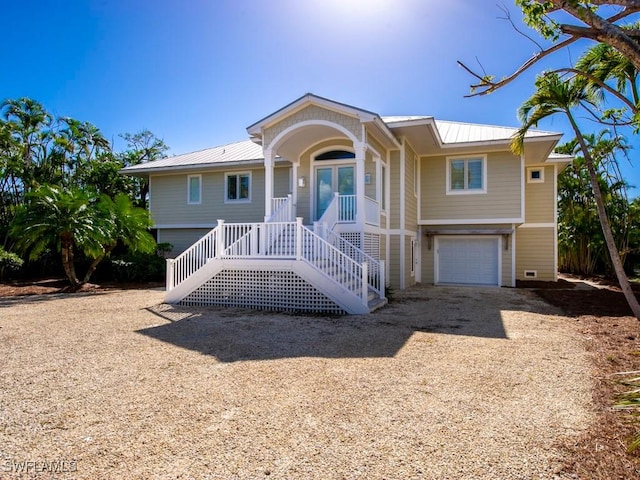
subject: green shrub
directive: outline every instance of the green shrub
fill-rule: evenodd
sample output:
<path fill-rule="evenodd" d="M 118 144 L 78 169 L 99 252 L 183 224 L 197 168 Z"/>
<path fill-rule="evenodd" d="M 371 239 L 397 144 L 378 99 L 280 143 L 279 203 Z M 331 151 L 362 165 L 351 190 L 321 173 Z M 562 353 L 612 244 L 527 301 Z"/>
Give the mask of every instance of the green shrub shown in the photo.
<path fill-rule="evenodd" d="M 165 279 L 166 265 L 165 254 L 173 249 L 172 245 L 168 243 L 162 243 L 157 246 L 156 253 L 149 254 L 143 253 L 129 253 L 112 257 L 110 261 L 112 271 L 114 279 L 119 282 L 137 282 L 162 281 Z"/>
<path fill-rule="evenodd" d="M 18 271 L 22 266 L 24 262 L 19 256 L 14 253 L 8 252 L 1 247 L 0 248 L 0 280 L 4 280 L 6 273 Z"/>

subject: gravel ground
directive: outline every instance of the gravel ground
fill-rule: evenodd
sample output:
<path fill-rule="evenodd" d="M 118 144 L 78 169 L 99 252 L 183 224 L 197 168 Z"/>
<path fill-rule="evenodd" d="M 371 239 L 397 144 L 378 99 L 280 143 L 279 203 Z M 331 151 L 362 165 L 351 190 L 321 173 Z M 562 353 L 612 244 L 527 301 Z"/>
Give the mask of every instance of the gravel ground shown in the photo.
<path fill-rule="evenodd" d="M 146 290 L 0 298 L 0 478 L 155 479 L 437 479 L 559 479 L 565 446 L 573 443 L 594 418 L 590 406 L 589 359 L 574 325 L 530 292 L 512 289 L 420 287 L 396 293 L 394 303 L 368 316 L 336 317 L 299 316 L 210 308 L 177 307 L 161 304 L 162 290 Z M 20 468 L 69 470 L 61 473 L 19 474 Z"/>

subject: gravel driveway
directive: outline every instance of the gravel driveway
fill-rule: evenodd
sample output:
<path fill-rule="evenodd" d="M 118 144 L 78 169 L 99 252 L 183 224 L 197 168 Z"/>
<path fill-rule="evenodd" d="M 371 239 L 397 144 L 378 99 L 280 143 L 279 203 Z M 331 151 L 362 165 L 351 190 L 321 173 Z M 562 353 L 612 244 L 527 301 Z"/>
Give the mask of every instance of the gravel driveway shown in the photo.
<path fill-rule="evenodd" d="M 208 308 L 177 307 L 160 304 L 164 292 L 156 290 L 118 291 L 103 293 L 0 298 L 0 478 L 17 478 L 16 469 L 67 469 L 62 473 L 41 472 L 34 478 L 223 479 L 463 479 L 553 479 L 560 470 L 564 448 L 591 422 L 588 356 L 571 323 L 527 291 L 513 289 L 421 287 L 395 293 L 395 302 L 371 315 L 358 317 L 311 317 Z"/>

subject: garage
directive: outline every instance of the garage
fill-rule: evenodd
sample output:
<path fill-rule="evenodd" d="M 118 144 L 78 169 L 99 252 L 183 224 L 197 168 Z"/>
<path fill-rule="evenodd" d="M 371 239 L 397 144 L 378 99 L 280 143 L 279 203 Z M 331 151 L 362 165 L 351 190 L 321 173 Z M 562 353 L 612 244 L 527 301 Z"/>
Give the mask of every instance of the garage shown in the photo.
<path fill-rule="evenodd" d="M 500 265 L 499 251 L 500 237 L 494 236 L 461 236 L 439 236 L 435 238 L 435 284 L 444 284 L 492 285 L 500 286 L 500 277 L 499 273 Z"/>

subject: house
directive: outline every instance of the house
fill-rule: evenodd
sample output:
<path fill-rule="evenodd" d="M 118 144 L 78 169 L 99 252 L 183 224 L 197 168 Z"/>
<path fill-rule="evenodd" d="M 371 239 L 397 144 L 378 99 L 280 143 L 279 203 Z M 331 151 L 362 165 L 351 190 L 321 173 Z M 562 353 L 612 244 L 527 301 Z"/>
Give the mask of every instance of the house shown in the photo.
<path fill-rule="evenodd" d="M 308 93 L 246 128 L 251 139 L 125 168 L 122 173 L 147 177 L 150 185 L 150 207 L 159 242 L 169 242 L 175 247 L 167 271 L 167 303 L 216 304 L 284 310 L 365 313 L 385 302 L 385 286 L 401 290 L 416 283 L 488 285 L 514 287 L 517 279 L 556 281 L 557 263 L 557 175 L 572 159 L 552 152 L 562 134 L 532 130 L 526 135 L 524 154 L 518 157 L 509 150 L 515 128 L 442 121 L 428 116 L 388 117 Z"/>

